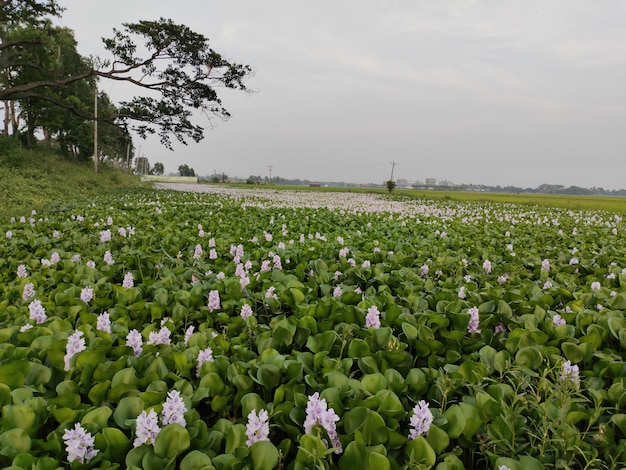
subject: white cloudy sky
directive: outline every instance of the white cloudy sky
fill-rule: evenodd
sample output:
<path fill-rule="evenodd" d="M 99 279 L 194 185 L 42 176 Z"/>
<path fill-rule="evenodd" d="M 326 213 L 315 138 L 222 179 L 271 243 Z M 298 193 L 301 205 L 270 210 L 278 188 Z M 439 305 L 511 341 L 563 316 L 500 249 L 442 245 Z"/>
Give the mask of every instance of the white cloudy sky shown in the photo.
<path fill-rule="evenodd" d="M 169 18 L 209 37 L 213 48 L 230 60 L 251 65 L 256 75 L 247 83 L 256 92 L 250 95 L 222 91 L 223 102 L 233 117 L 227 122 L 216 121 L 201 143 L 175 147 L 174 153 L 160 147 L 157 137 L 135 143 L 152 163 L 163 162 L 167 171 L 175 171 L 181 163 L 187 163 L 199 174 L 225 173 L 231 176 L 268 175 L 270 164 L 274 176 L 305 179 L 380 183 L 390 177 L 392 162 L 396 162 L 394 177 L 416 181 L 430 177 L 454 182 L 533 187 L 543 183 L 626 189 L 626 2 L 622 0 L 386 0 L 110 0 L 104 1 L 60 0 L 67 9 L 62 24 L 75 30 L 81 54 L 104 56 L 100 40 L 123 22 Z M 121 92 L 112 83 L 101 87 L 115 99 Z M 202 116 L 197 122 L 211 124 Z"/>

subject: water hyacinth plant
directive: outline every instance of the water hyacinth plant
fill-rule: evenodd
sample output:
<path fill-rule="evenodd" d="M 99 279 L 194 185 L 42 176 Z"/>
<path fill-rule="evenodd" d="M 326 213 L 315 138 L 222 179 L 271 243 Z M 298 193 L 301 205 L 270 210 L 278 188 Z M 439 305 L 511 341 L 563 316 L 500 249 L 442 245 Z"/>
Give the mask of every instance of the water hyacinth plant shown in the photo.
<path fill-rule="evenodd" d="M 0 466 L 7 468 L 84 468 L 237 469 L 252 468 L 493 469 L 620 468 L 626 459 L 626 369 L 622 351 L 626 346 L 626 256 L 621 242 L 626 228 L 621 216 L 605 212 L 580 212 L 508 205 L 391 199 L 360 193 L 337 194 L 231 189 L 206 185 L 204 193 L 146 190 L 46 214 L 19 214 L 0 224 L 0 271 Z"/>

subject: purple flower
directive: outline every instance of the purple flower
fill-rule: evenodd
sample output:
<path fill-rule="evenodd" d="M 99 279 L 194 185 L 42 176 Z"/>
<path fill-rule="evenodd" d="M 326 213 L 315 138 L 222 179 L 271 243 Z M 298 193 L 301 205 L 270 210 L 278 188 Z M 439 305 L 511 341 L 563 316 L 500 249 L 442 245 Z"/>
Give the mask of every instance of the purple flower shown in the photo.
<path fill-rule="evenodd" d="M 85 334 L 80 330 L 76 330 L 68 339 L 66 349 L 66 353 L 64 357 L 64 370 L 69 372 L 71 358 L 76 354 L 86 349 L 85 339 L 81 337 Z"/>
<path fill-rule="evenodd" d="M 365 320 L 365 328 L 380 328 L 381 324 L 380 319 L 380 313 L 376 305 L 369 307 Z"/>
<path fill-rule="evenodd" d="M 249 447 L 255 443 L 261 441 L 269 441 L 269 431 L 268 412 L 262 408 L 257 415 L 256 410 L 251 410 L 247 417 L 246 434 L 248 438 L 245 444 Z"/>
<path fill-rule="evenodd" d="M 167 327 L 163 326 L 158 332 L 154 331 L 149 333 L 149 338 L 147 342 L 148 345 L 167 345 L 171 344 L 171 337 L 170 339 L 171 331 Z"/>
<path fill-rule="evenodd" d="M 59 252 L 53 252 L 51 256 L 50 263 L 53 264 L 57 264 L 60 260 L 60 255 L 57 253 Z"/>
<path fill-rule="evenodd" d="M 209 259 L 217 259 L 217 253 L 215 248 L 211 248 L 211 249 L 209 253 Z"/>
<path fill-rule="evenodd" d="M 251 307 L 249 304 L 244 304 L 241 309 L 240 313 L 241 319 L 245 320 L 254 314 Z"/>
<path fill-rule="evenodd" d="M 174 423 L 179 424 L 184 427 L 186 426 L 186 421 L 183 414 L 188 411 L 178 390 L 174 390 L 168 393 L 168 397 L 163 405 L 161 416 L 161 423 L 163 426 Z"/>
<path fill-rule="evenodd" d="M 190 339 L 193 334 L 195 327 L 194 325 L 190 325 L 185 332 L 184 339 L 184 344 L 187 348 Z"/>
<path fill-rule="evenodd" d="M 152 408 L 148 414 L 144 409 L 136 420 L 136 438 L 133 444 L 134 447 L 138 447 L 143 444 L 152 445 L 154 444 L 156 438 L 160 431 L 158 424 L 158 416 Z"/>
<path fill-rule="evenodd" d="M 200 378 L 201 366 L 206 362 L 214 362 L 214 360 L 212 354 L 212 349 L 209 347 L 205 349 L 200 351 L 198 357 L 198 362 L 196 372 L 196 376 Z"/>
<path fill-rule="evenodd" d="M 90 287 L 84 287 L 80 292 L 80 300 L 81 300 L 87 304 L 93 300 L 93 289 Z"/>
<path fill-rule="evenodd" d="M 5 235 L 8 240 L 10 240 L 11 239 L 13 235 L 11 231 L 9 231 L 11 230 L 7 231 Z"/>
<path fill-rule="evenodd" d="M 486 274 L 490 274 L 492 269 L 492 265 L 490 261 L 488 259 L 484 261 L 482 266 Z"/>
<path fill-rule="evenodd" d="M 102 331 L 103 331 L 110 334 L 111 332 L 111 323 L 109 315 L 107 311 L 104 312 L 98 315 L 97 322 L 97 330 Z"/>
<path fill-rule="evenodd" d="M 494 333 L 496 334 L 501 333 L 505 333 L 507 330 L 506 324 L 505 326 L 504 323 L 500 322 L 494 329 Z"/>
<path fill-rule="evenodd" d="M 336 286 L 333 291 L 333 297 L 337 298 L 341 297 L 342 293 L 342 289 L 340 286 Z"/>
<path fill-rule="evenodd" d="M 26 284 L 25 283 L 22 295 L 22 299 L 25 301 L 29 299 L 35 295 L 35 291 L 33 283 L 30 282 Z"/>
<path fill-rule="evenodd" d="M 87 260 L 86 266 L 90 268 L 95 268 L 96 266 L 94 261 L 93 260 L 89 260 L 88 262 Z"/>
<path fill-rule="evenodd" d="M 40 300 L 37 299 L 32 301 L 29 305 L 29 318 L 36 321 L 36 323 L 44 323 L 47 319 L 45 308 L 42 305 Z"/>
<path fill-rule="evenodd" d="M 424 277 L 428 275 L 429 271 L 429 266 L 425 264 L 421 266 L 420 271 L 420 276 Z"/>
<path fill-rule="evenodd" d="M 465 286 L 461 286 L 458 293 L 458 298 L 463 299 L 467 298 L 466 297 L 466 293 L 465 290 L 466 290 Z"/>
<path fill-rule="evenodd" d="M 126 338 L 126 345 L 132 348 L 136 357 L 140 356 L 142 352 L 142 337 L 140 333 L 136 329 L 132 329 L 129 333 Z"/>
<path fill-rule="evenodd" d="M 312 395 L 308 397 L 304 426 L 306 434 L 311 434 L 316 425 L 321 425 L 327 433 L 336 454 L 340 454 L 343 450 L 341 442 L 339 441 L 336 429 L 336 422 L 340 419 L 333 409 L 328 409 L 327 403 L 325 399 L 320 399 L 318 391 Z"/>
<path fill-rule="evenodd" d="M 125 237 L 127 236 L 127 232 L 125 228 L 124 227 L 120 227 L 118 230 L 118 234 L 123 237 Z"/>
<path fill-rule="evenodd" d="M 198 243 L 195 247 L 193 258 L 195 259 L 199 259 L 201 256 L 203 252 L 202 246 L 199 244 Z"/>
<path fill-rule="evenodd" d="M 427 435 L 433 421 L 433 417 L 432 413 L 429 409 L 429 404 L 423 400 L 420 400 L 418 404 L 416 404 L 413 410 L 413 414 L 410 420 L 411 429 L 409 435 L 409 439 L 414 439 L 421 435 Z"/>
<path fill-rule="evenodd" d="M 100 234 L 100 242 L 103 243 L 107 242 L 111 240 L 111 230 L 107 229 L 108 230 L 101 231 Z"/>
<path fill-rule="evenodd" d="M 134 283 L 132 271 L 131 273 L 130 271 L 125 274 L 124 279 L 122 285 L 125 288 L 130 288 L 134 287 Z"/>
<path fill-rule="evenodd" d="M 25 265 L 21 264 L 20 264 L 17 269 L 16 273 L 18 278 L 26 278 L 28 275 L 27 269 Z"/>
<path fill-rule="evenodd" d="M 580 384 L 579 371 L 579 367 L 576 365 L 572 365 L 570 361 L 566 360 L 563 365 L 560 378 L 562 384 L 563 383 L 570 382 L 574 385 L 577 390 Z"/>
<path fill-rule="evenodd" d="M 542 271 L 549 272 L 550 270 L 550 263 L 548 259 L 544 259 L 542 262 L 541 269 Z"/>
<path fill-rule="evenodd" d="M 103 259 L 107 265 L 113 265 L 115 262 L 110 251 L 107 250 L 104 255 Z"/>
<path fill-rule="evenodd" d="M 215 290 L 211 290 L 209 293 L 208 309 L 209 307 L 210 312 L 220 309 L 221 303 L 220 305 L 220 300 L 219 291 Z"/>
<path fill-rule="evenodd" d="M 274 293 L 275 289 L 275 286 L 269 286 L 265 294 L 265 298 L 271 298 L 276 299 L 278 298 L 276 294 Z"/>
<path fill-rule="evenodd" d="M 94 437 L 88 432 L 78 423 L 76 423 L 74 429 L 66 429 L 62 437 L 66 445 L 66 451 L 68 454 L 68 460 L 70 463 L 77 460 L 81 463 L 88 463 L 99 451 L 95 448 Z"/>
<path fill-rule="evenodd" d="M 593 281 L 591 285 L 591 290 L 596 292 L 600 290 L 601 290 L 601 286 L 600 282 L 596 281 Z"/>
<path fill-rule="evenodd" d="M 481 331 L 479 327 L 479 312 L 477 307 L 473 307 L 469 309 L 468 308 L 468 312 L 471 316 L 470 321 L 468 324 L 468 333 L 480 333 Z"/>
<path fill-rule="evenodd" d="M 552 318 L 553 323 L 555 326 L 559 326 L 567 324 L 566 323 L 566 322 L 559 314 L 555 314 Z"/>

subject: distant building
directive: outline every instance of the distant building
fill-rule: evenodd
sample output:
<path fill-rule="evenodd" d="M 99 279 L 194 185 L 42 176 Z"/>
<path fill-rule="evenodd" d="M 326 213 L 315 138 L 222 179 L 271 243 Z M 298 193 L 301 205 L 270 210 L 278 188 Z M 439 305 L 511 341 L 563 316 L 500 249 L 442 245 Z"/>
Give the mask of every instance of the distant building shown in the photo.
<path fill-rule="evenodd" d="M 437 182 L 436 178 L 426 178 L 425 180 L 425 184 L 428 185 L 436 185 L 437 183 Z"/>

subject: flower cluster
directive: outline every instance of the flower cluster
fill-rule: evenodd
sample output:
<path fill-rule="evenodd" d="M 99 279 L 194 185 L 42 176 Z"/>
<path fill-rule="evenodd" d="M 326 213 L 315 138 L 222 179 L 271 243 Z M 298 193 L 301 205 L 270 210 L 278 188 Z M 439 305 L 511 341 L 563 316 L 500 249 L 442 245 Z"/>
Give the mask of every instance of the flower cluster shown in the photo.
<path fill-rule="evenodd" d="M 208 307 L 210 312 L 220 309 L 221 304 L 220 301 L 219 291 L 215 290 L 211 290 L 209 293 Z"/>
<path fill-rule="evenodd" d="M 132 329 L 128 334 L 126 338 L 126 345 L 132 348 L 135 356 L 137 357 L 141 355 L 143 349 L 142 347 L 143 343 L 141 334 L 135 329 Z"/>
<path fill-rule="evenodd" d="M 261 441 L 269 441 L 269 431 L 268 412 L 262 408 L 257 415 L 256 410 L 251 410 L 247 417 L 246 433 L 247 439 L 245 444 L 249 447 L 255 443 Z"/>
<path fill-rule="evenodd" d="M 124 279 L 122 285 L 123 287 L 128 289 L 134 287 L 134 283 L 133 276 L 132 272 L 127 272 L 124 277 Z"/>
<path fill-rule="evenodd" d="M 73 356 L 78 353 L 85 350 L 86 346 L 85 339 L 81 337 L 85 334 L 80 330 L 76 330 L 68 339 L 66 349 L 66 353 L 64 357 L 64 370 L 69 372 L 70 366 L 70 361 Z"/>
<path fill-rule="evenodd" d="M 94 292 L 92 288 L 90 287 L 86 287 L 81 290 L 80 297 L 84 302 L 88 304 L 94 297 Z"/>
<path fill-rule="evenodd" d="M 241 309 L 240 313 L 241 319 L 245 320 L 254 314 L 251 307 L 249 304 L 244 304 Z"/>
<path fill-rule="evenodd" d="M 433 415 L 429 408 L 429 404 L 423 400 L 420 400 L 418 404 L 416 404 L 413 410 L 413 414 L 410 420 L 411 429 L 409 435 L 409 439 L 414 439 L 421 435 L 427 435 L 433 420 Z"/>
<path fill-rule="evenodd" d="M 579 369 L 578 365 L 572 365 L 570 361 L 566 360 L 563 364 L 560 379 L 562 384 L 569 382 L 573 384 L 576 389 L 578 389 L 580 384 Z"/>
<path fill-rule="evenodd" d="M 381 324 L 380 319 L 380 313 L 376 305 L 369 307 L 366 317 L 365 326 L 367 328 L 380 328 Z"/>
<path fill-rule="evenodd" d="M 319 398 L 319 393 L 317 392 L 308 397 L 304 426 L 306 434 L 311 434 L 316 425 L 320 425 L 326 432 L 331 441 L 334 452 L 338 454 L 343 451 L 342 445 L 338 437 L 336 429 L 336 423 L 340 418 L 332 408 L 328 408 L 326 400 Z"/>
<path fill-rule="evenodd" d="M 166 326 L 162 326 L 159 331 L 153 331 L 149 333 L 149 338 L 147 342 L 148 345 L 167 345 L 171 344 L 171 332 Z"/>
<path fill-rule="evenodd" d="M 196 372 L 196 377 L 200 377 L 201 366 L 206 362 L 213 362 L 214 360 L 212 353 L 212 349 L 209 347 L 205 349 L 200 351 L 198 357 L 198 362 Z"/>
<path fill-rule="evenodd" d="M 154 410 L 150 410 L 148 414 L 144 409 L 136 420 L 136 437 L 133 444 L 134 447 L 138 447 L 143 444 L 147 444 L 149 445 L 153 444 L 160 431 L 160 428 L 158 424 L 158 416 Z"/>
<path fill-rule="evenodd" d="M 81 463 L 88 463 L 99 451 L 94 448 L 95 444 L 93 436 L 88 432 L 78 423 L 76 423 L 74 429 L 66 429 L 62 437 L 65 443 L 68 456 L 68 460 L 70 463 L 77 460 Z"/>
<path fill-rule="evenodd" d="M 109 315 L 107 311 L 104 312 L 98 315 L 96 328 L 100 331 L 103 331 L 110 334 L 111 332 L 111 323 Z"/>
<path fill-rule="evenodd" d="M 28 282 L 30 283 L 25 284 L 23 289 L 22 298 L 25 302 L 26 301 L 35 295 L 35 291 L 33 283 Z"/>
<path fill-rule="evenodd" d="M 41 301 L 36 299 L 31 302 L 28 307 L 29 309 L 29 318 L 36 321 L 36 323 L 43 323 L 47 320 L 46 309 L 42 306 Z"/>
<path fill-rule="evenodd" d="M 174 390 L 168 393 L 168 397 L 163 405 L 161 416 L 161 422 L 163 426 L 173 423 L 177 423 L 184 427 L 186 426 L 186 421 L 183 414 L 188 411 L 181 396 L 179 391 Z"/>
<path fill-rule="evenodd" d="M 468 324 L 468 333 L 480 333 L 481 331 L 479 327 L 479 312 L 477 307 L 473 307 L 467 310 L 471 317 L 470 321 Z"/>

